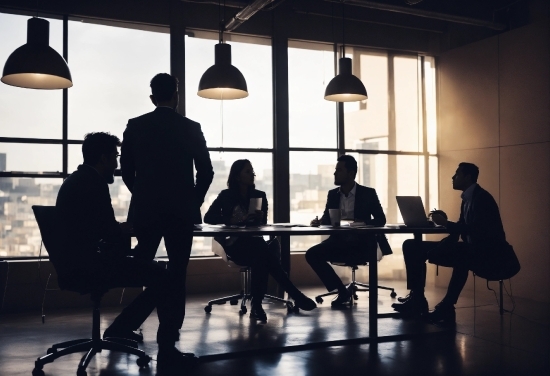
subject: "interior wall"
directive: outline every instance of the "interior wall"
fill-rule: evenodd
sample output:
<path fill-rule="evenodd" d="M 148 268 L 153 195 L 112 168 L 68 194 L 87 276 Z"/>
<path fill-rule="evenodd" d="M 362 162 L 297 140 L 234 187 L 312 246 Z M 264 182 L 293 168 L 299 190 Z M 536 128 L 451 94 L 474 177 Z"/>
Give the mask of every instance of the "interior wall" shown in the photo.
<path fill-rule="evenodd" d="M 550 21 L 547 16 L 530 25 L 444 53 L 438 61 L 439 121 L 439 140 L 440 208 L 446 211 L 451 219 L 457 220 L 460 212 L 460 192 L 452 191 L 451 178 L 459 162 L 465 161 L 474 163 L 480 167 L 479 184 L 491 193 L 499 205 L 507 239 L 513 245 L 523 269 L 511 281 L 514 295 L 544 302 L 550 302 L 550 238 L 548 229 L 550 225 Z M 436 285 L 447 286 L 451 269 L 439 267 L 439 276 L 434 278 Z M 477 283 L 477 290 L 486 290 L 484 281 Z M 474 288 L 471 275 L 466 288 Z"/>

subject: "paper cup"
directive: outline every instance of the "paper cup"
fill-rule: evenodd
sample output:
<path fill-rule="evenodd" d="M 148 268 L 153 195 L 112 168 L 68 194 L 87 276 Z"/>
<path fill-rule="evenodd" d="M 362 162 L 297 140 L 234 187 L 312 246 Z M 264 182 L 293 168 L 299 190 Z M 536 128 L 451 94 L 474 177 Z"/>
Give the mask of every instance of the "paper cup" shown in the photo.
<path fill-rule="evenodd" d="M 329 213 L 331 224 L 331 225 L 336 227 L 339 226 L 340 226 L 341 214 L 341 210 L 339 209 L 329 209 Z"/>

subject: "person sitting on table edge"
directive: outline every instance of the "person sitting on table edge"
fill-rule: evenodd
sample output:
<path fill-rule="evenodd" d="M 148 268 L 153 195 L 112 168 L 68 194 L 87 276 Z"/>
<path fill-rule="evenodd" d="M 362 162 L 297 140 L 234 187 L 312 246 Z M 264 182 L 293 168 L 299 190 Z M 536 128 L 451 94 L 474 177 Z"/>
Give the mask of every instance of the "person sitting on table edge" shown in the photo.
<path fill-rule="evenodd" d="M 454 324 L 456 320 L 455 305 L 468 277 L 469 269 L 479 276 L 499 274 L 502 280 L 502 271 L 516 269 L 512 276 L 519 272 L 519 264 L 512 248 L 506 240 L 498 206 L 491 194 L 481 187 L 477 182 L 479 170 L 473 163 L 461 162 L 452 178 L 453 189 L 463 191 L 460 215 L 458 222 L 449 221 L 446 213 L 440 210 L 433 210 L 430 215 L 432 220 L 436 225 L 445 226 L 450 232 L 449 236 L 440 241 L 424 241 L 406 240 L 403 244 L 403 252 L 407 276 L 407 288 L 411 291 L 407 297 L 398 299 L 402 303 L 395 303 L 391 306 L 406 317 L 424 318 L 433 323 Z M 454 268 L 445 297 L 432 312 L 428 312 L 428 303 L 424 294 L 426 275 L 426 261 L 435 264 Z"/>
<path fill-rule="evenodd" d="M 289 295 L 295 302 L 298 308 L 309 311 L 317 307 L 315 302 L 306 296 L 292 283 L 283 269 L 280 262 L 280 246 L 277 240 L 266 242 L 262 236 L 232 237 L 220 237 L 215 238 L 224 249 L 229 259 L 239 265 L 246 265 L 251 267 L 251 292 L 252 296 L 250 318 L 266 322 L 267 316 L 262 306 L 262 301 L 267 289 L 268 277 L 269 273 Z M 213 202 L 204 217 L 204 221 L 209 224 L 241 225 L 246 224 L 259 225 L 267 223 L 268 203 L 265 192 L 257 190 L 254 183 L 255 175 L 253 168 L 249 160 L 243 159 L 234 162 L 231 167 L 227 183 L 228 189 L 223 190 Z M 249 211 L 250 199 L 261 199 L 261 210 Z"/>
<path fill-rule="evenodd" d="M 319 244 L 312 247 L 306 253 L 306 260 L 317 274 L 329 292 L 337 289 L 338 294 L 331 303 L 331 307 L 340 307 L 352 303 L 353 291 L 349 291 L 328 262 L 344 262 L 352 264 L 357 263 L 361 264 L 366 263 L 369 258 L 369 252 L 376 252 L 378 242 L 384 254 L 392 253 L 385 235 L 364 235 L 348 234 L 342 235 L 338 234 L 331 236 Z M 340 209 L 342 219 L 348 219 L 378 227 L 385 226 L 386 218 L 380 203 L 375 189 L 357 184 L 355 180 L 357 172 L 357 162 L 351 155 L 342 155 L 337 160 L 334 175 L 334 184 L 340 187 L 329 191 L 324 212 L 320 220 L 317 218 L 311 221 L 311 226 L 327 225 L 331 224 L 329 209 Z"/>
<path fill-rule="evenodd" d="M 157 334 L 159 353 L 164 352 L 167 356 L 157 356 L 159 372 L 164 368 L 168 373 L 185 371 L 195 366 L 198 358 L 189 353 L 181 353 L 175 348 L 173 338 L 178 332 L 177 312 L 179 307 L 175 281 L 171 273 L 163 267 L 152 261 L 141 260 L 127 256 L 131 252 L 127 238 L 133 231 L 131 223 L 120 223 L 116 221 L 108 186 L 114 182 L 114 172 L 118 165 L 117 159 L 120 140 L 116 136 L 106 133 L 98 132 L 86 134 L 82 147 L 84 162 L 63 183 L 59 191 L 56 202 L 56 210 L 61 229 L 64 235 L 62 240 L 63 258 L 62 265 L 55 265 L 59 278 L 67 284 L 82 286 L 84 291 L 98 287 L 106 289 L 118 287 L 139 287 L 148 286 L 122 312 L 104 332 L 103 338 L 115 337 L 131 339 L 140 342 L 144 341 L 142 335 L 134 332 L 130 328 L 139 327 L 147 318 L 153 309 L 157 308 L 159 323 Z"/>

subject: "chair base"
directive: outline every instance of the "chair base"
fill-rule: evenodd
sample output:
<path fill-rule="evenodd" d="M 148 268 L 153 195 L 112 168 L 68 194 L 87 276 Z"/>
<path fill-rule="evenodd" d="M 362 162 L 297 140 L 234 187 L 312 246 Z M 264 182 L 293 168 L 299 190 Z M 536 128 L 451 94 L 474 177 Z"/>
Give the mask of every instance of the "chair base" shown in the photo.
<path fill-rule="evenodd" d="M 139 356 L 136 362 L 140 368 L 147 366 L 151 359 L 145 352 L 137 348 L 137 342 L 121 338 L 109 338 L 107 339 L 78 339 L 56 344 L 47 350 L 47 355 L 38 358 L 35 362 L 35 367 L 32 372 L 33 376 L 44 375 L 42 369 L 45 364 L 53 362 L 57 358 L 78 352 L 86 352 L 79 364 L 77 371 L 77 376 L 86 376 L 86 368 L 96 353 L 106 350 L 122 352 Z"/>
<path fill-rule="evenodd" d="M 351 292 L 354 300 L 358 300 L 357 292 L 370 291 L 370 285 L 355 281 L 353 281 L 347 285 L 346 284 L 346 289 Z M 315 299 L 317 303 L 322 304 L 323 302 L 323 297 L 339 294 L 337 290 L 316 296 Z M 397 295 L 395 292 L 394 288 L 383 286 L 377 286 L 378 289 L 381 289 L 391 291 L 390 296 L 391 298 L 395 298 Z"/>
<path fill-rule="evenodd" d="M 210 300 L 204 309 L 206 313 L 210 313 L 212 310 L 212 305 L 221 305 L 225 304 L 229 301 L 231 305 L 237 305 L 239 300 L 241 300 L 241 306 L 239 312 L 240 315 L 243 315 L 247 313 L 246 302 L 252 300 L 251 294 L 248 294 L 243 291 L 241 293 L 212 300 Z M 270 295 L 264 295 L 264 299 L 268 299 L 273 301 L 280 302 L 285 304 L 289 313 L 298 311 L 298 307 L 297 307 L 289 300 Z"/>

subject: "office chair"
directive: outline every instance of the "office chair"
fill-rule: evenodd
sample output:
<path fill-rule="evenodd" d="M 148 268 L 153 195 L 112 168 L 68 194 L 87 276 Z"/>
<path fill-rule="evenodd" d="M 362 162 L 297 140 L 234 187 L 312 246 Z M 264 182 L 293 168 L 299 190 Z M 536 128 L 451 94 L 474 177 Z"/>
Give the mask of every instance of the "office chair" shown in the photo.
<path fill-rule="evenodd" d="M 370 290 L 370 285 L 356 281 L 355 273 L 359 266 L 364 266 L 368 265 L 368 262 L 360 263 L 335 262 L 331 262 L 332 265 L 349 267 L 352 271 L 352 280 L 346 287 L 352 294 L 354 300 L 358 300 L 357 292 Z M 315 299 L 317 303 L 322 304 L 323 302 L 323 297 L 339 294 L 337 291 L 332 291 L 327 293 L 316 296 Z M 391 291 L 390 296 L 394 299 L 397 295 L 395 292 L 394 288 L 379 285 L 376 288 Z"/>
<path fill-rule="evenodd" d="M 229 301 L 231 305 L 237 305 L 239 300 L 241 300 L 241 307 L 239 311 L 240 316 L 246 314 L 247 312 L 246 302 L 251 300 L 251 268 L 248 266 L 239 266 L 229 259 L 222 245 L 214 239 L 212 239 L 212 252 L 219 256 L 231 267 L 239 267 L 241 275 L 241 283 L 242 289 L 240 293 L 212 300 L 210 300 L 204 309 L 206 313 L 210 313 L 212 310 L 212 305 L 222 305 Z M 294 312 L 298 312 L 299 310 L 291 301 L 270 295 L 265 294 L 264 298 L 279 302 L 285 303 L 288 313 Z"/>
<path fill-rule="evenodd" d="M 59 284 L 61 289 L 86 294 L 90 293 L 93 304 L 92 329 L 92 338 L 77 339 L 52 345 L 47 351 L 47 355 L 38 358 L 35 362 L 35 367 L 32 372 L 33 376 L 44 375 L 43 366 L 62 356 L 78 352 L 86 352 L 79 364 L 77 371 L 77 376 L 86 376 L 86 368 L 95 355 L 103 350 L 118 351 L 139 356 L 136 363 L 140 368 L 148 365 L 151 359 L 145 352 L 137 348 L 137 342 L 121 338 L 112 338 L 102 339 L 100 333 L 100 306 L 101 298 L 108 289 L 104 287 L 92 287 L 84 288 L 80 286 L 72 285 L 62 279 L 63 275 L 57 267 L 59 261 L 63 256 L 61 250 L 61 235 L 56 217 L 56 208 L 52 206 L 36 206 L 32 207 L 42 238 L 45 247 L 49 255 L 50 259 L 60 278 Z"/>

